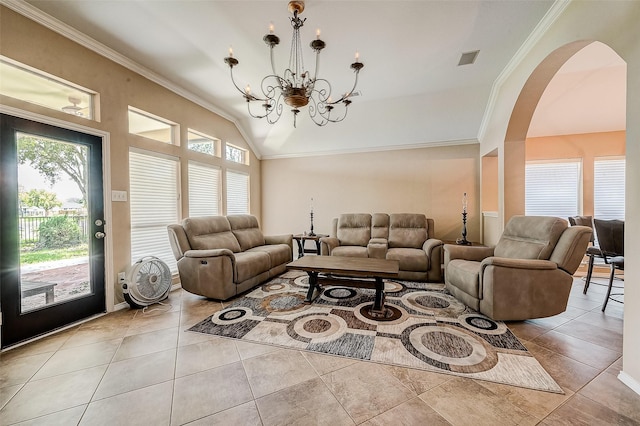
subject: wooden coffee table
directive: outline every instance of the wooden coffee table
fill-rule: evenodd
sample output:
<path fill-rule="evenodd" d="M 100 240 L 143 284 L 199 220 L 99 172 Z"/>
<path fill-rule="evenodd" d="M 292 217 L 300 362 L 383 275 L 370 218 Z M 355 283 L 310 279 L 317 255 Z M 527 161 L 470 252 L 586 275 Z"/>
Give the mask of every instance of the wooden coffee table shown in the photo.
<path fill-rule="evenodd" d="M 309 288 L 305 302 L 310 303 L 315 299 L 314 294 L 317 290 L 319 296 L 322 290 L 320 285 L 336 285 L 350 287 L 370 288 L 376 290 L 375 299 L 369 314 L 375 318 L 386 318 L 387 310 L 384 305 L 384 278 L 397 278 L 399 270 L 399 263 L 395 260 L 359 258 L 332 256 L 305 256 L 286 265 L 288 269 L 293 269 L 305 271 L 309 274 Z M 362 280 L 352 278 L 373 278 L 375 282 Z M 319 273 L 331 275 L 328 277 L 319 277 Z M 350 279 L 342 279 L 338 277 L 347 277 Z"/>

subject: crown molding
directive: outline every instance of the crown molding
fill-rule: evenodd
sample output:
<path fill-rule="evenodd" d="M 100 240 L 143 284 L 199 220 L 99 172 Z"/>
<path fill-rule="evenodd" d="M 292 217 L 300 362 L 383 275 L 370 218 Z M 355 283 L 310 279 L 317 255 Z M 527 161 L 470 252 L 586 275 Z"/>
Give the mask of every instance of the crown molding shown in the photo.
<path fill-rule="evenodd" d="M 492 86 L 488 101 L 485 110 L 478 132 L 478 141 L 483 140 L 501 88 L 504 83 L 521 63 L 552 25 L 570 4 L 572 0 L 556 0 L 528 37 L 495 80 Z"/>
<path fill-rule="evenodd" d="M 394 151 L 429 148 L 477 144 L 480 142 L 476 139 L 463 139 L 461 140 L 452 140 L 402 145 L 393 146 L 375 147 L 360 148 L 340 150 L 336 150 L 317 152 L 311 152 L 275 155 L 264 155 L 262 160 L 269 160 L 295 158 L 301 158 L 336 155 L 357 154 Z"/>
<path fill-rule="evenodd" d="M 123 55 L 70 26 L 47 14 L 22 0 L 0 0 L 0 4 L 5 6 L 41 25 L 118 64 L 136 73 L 182 97 L 212 112 L 233 123 L 259 160 L 263 157 L 237 119 L 206 100 L 174 83 Z"/>

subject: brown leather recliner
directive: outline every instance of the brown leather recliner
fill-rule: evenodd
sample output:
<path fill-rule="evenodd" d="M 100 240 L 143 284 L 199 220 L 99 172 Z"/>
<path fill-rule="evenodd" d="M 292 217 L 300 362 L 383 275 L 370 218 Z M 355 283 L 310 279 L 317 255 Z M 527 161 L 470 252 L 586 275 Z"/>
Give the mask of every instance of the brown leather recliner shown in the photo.
<path fill-rule="evenodd" d="M 580 265 L 591 236 L 591 228 L 582 226 L 568 226 L 565 220 L 553 217 L 533 216 L 514 216 L 509 220 L 497 245 L 493 247 L 444 245 L 445 279 L 445 288 L 459 300 L 471 308 L 495 320 L 520 320 L 552 316 L 565 311 L 573 281 L 572 276 Z"/>

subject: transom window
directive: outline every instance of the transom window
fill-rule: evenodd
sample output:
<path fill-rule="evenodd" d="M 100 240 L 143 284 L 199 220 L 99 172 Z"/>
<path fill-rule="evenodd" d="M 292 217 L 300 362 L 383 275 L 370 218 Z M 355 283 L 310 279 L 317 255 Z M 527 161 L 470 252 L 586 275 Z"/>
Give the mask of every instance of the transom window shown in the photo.
<path fill-rule="evenodd" d="M 0 56 L 0 94 L 41 106 L 91 120 L 96 120 L 95 108 L 94 104 L 97 98 L 97 94 L 90 90 L 5 57 Z"/>
<path fill-rule="evenodd" d="M 225 145 L 225 159 L 233 162 L 248 165 L 248 154 L 247 150 L 238 147 L 227 143 Z"/>
<path fill-rule="evenodd" d="M 194 151 L 213 156 L 220 156 L 219 152 L 220 140 L 189 129 L 187 134 L 188 142 L 188 149 Z"/>
<path fill-rule="evenodd" d="M 174 144 L 177 124 L 136 108 L 129 106 L 128 112 L 129 128 L 129 133 L 169 144 Z"/>

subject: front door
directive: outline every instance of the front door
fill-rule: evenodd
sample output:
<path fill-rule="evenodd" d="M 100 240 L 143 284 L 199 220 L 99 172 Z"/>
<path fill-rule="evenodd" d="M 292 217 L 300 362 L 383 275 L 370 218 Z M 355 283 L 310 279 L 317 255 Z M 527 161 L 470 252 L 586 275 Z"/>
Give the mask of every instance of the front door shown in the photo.
<path fill-rule="evenodd" d="M 104 224 L 103 207 L 102 138 L 74 131 L 2 114 L 0 132 L 0 297 L 2 316 L 2 331 L 1 342 L 3 348 L 65 326 L 105 311 Z"/>

